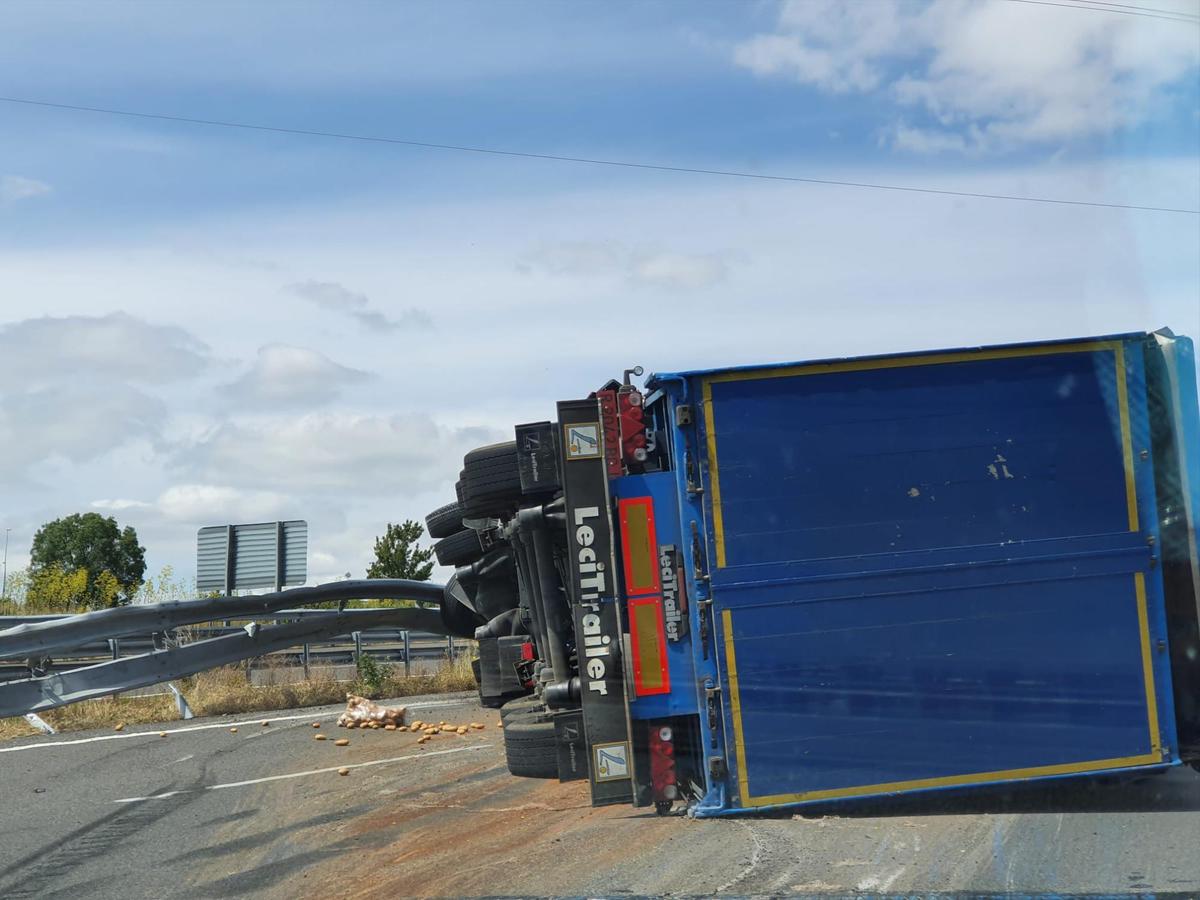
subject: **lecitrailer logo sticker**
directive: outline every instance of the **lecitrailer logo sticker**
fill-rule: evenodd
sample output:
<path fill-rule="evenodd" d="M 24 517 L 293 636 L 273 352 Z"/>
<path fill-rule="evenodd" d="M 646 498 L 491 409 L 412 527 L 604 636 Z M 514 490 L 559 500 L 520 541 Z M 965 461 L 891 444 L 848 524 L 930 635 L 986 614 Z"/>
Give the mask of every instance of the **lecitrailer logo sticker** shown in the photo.
<path fill-rule="evenodd" d="M 566 453 L 568 460 L 587 459 L 599 458 L 601 454 L 600 429 L 599 423 L 574 423 L 564 425 Z"/>
<path fill-rule="evenodd" d="M 595 781 L 609 781 L 629 778 L 629 767 L 628 758 L 629 748 L 628 741 L 593 745 Z"/>

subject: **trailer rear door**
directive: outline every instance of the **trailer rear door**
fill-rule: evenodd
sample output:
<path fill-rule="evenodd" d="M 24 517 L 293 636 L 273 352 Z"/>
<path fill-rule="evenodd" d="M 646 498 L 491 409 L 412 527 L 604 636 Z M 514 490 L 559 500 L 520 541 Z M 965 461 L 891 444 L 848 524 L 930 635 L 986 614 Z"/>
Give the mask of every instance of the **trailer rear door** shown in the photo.
<path fill-rule="evenodd" d="M 1173 742 L 1169 687 L 1160 583 L 1151 560 L 1156 531 L 1141 349 L 1135 341 L 1112 340 L 719 372 L 698 376 L 703 408 L 711 585 L 721 656 L 728 753 L 743 808 L 1164 764 Z"/>

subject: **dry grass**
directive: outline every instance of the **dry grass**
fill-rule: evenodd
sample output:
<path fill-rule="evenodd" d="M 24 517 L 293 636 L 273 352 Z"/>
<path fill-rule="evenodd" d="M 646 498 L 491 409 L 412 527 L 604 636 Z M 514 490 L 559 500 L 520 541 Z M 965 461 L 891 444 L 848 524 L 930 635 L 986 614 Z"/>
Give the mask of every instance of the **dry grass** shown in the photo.
<path fill-rule="evenodd" d="M 59 731 L 68 731 L 85 729 L 125 722 L 130 724 L 173 720 L 179 717 L 173 698 L 167 695 L 150 697 L 122 697 L 100 699 L 67 706 L 40 714 L 43 719 L 49 722 Z M 0 718 L 0 740 L 40 733 L 20 717 Z"/>
<path fill-rule="evenodd" d="M 476 690 L 476 684 L 469 657 L 465 654 L 459 656 L 453 662 L 445 661 L 434 674 L 415 676 L 406 678 L 401 674 L 396 674 L 385 680 L 381 697 L 399 697 L 426 694 Z"/>
<path fill-rule="evenodd" d="M 308 680 L 259 686 L 248 684 L 245 666 L 226 666 L 176 682 L 196 715 L 218 715 L 328 705 L 343 702 L 348 692 L 365 693 L 362 685 L 355 681 L 337 681 L 329 669 L 312 669 Z M 40 714 L 58 731 L 69 731 L 111 726 L 121 722 L 135 724 L 177 720 L 178 716 L 173 697 L 168 694 L 146 697 L 123 697 L 97 699 L 63 707 Z M 434 674 L 403 677 L 402 668 L 395 669 L 384 681 L 378 696 L 391 697 L 474 690 L 476 686 L 468 657 L 462 656 L 453 662 L 445 661 Z M 0 719 L 0 740 L 39 733 L 21 717 Z"/>

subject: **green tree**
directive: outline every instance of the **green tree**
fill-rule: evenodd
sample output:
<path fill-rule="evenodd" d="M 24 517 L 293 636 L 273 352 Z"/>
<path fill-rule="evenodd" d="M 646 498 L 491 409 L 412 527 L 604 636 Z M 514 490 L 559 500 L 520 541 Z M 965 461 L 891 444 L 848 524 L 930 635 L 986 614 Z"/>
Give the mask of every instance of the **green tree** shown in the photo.
<path fill-rule="evenodd" d="M 111 572 L 102 572 L 95 580 L 94 590 L 89 594 L 89 572 L 85 569 L 68 570 L 58 565 L 42 567 L 31 573 L 26 593 L 25 610 L 31 613 L 73 613 L 88 609 L 116 605 L 120 587 Z"/>
<path fill-rule="evenodd" d="M 143 547 L 139 545 L 136 532 L 131 526 L 120 528 L 114 518 L 91 512 L 63 517 L 43 525 L 34 536 L 31 549 L 30 582 L 31 601 L 39 585 L 62 582 L 58 575 L 73 576 L 82 583 L 77 602 L 91 609 L 128 604 L 141 586 L 146 567 Z"/>
<path fill-rule="evenodd" d="M 407 520 L 398 525 L 388 523 L 385 535 L 377 538 L 374 545 L 375 559 L 367 569 L 367 578 L 398 578 L 422 581 L 428 580 L 433 572 L 432 548 L 420 548 L 416 543 L 424 534 L 423 525 L 411 520 Z"/>

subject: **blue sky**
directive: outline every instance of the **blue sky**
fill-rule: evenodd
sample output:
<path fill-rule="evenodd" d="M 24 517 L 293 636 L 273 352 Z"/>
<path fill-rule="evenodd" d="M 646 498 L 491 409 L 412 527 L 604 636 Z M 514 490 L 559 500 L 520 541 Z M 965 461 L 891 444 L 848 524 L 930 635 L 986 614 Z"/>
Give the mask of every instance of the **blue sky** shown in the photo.
<path fill-rule="evenodd" d="M 890 91 L 824 91 L 786 76 L 765 77 L 735 59 L 751 40 L 778 35 L 779 9 L 772 4 L 538 3 L 327 6 L 316 4 L 55 4 L 5 7 L 0 72 L 6 95 L 256 123 L 502 148 L 784 173 L 884 164 L 918 184 L 931 170 L 929 156 L 888 145 L 887 132 L 901 120 L 913 128 L 929 128 L 936 115 L 919 105 L 899 109 Z M 181 204 L 195 214 L 389 193 L 416 199 L 470 191 L 542 190 L 606 179 L 606 174 L 565 165 L 481 165 L 480 159 L 386 146 L 219 130 L 11 106 L 4 110 L 7 163 L 57 188 L 8 237 L 12 240 L 62 240 L 100 218 L 109 226 L 138 228 L 178 219 Z M 998 153 L 941 155 L 931 172 L 977 169 L 996 162 L 1136 158 L 1143 153 L 1195 155 L 1200 134 L 1194 114 L 1200 89 L 1194 76 L 1166 80 L 1156 93 L 1157 114 L 1120 128 L 1060 140 L 1020 142 Z M 1030 29 L 1060 21 L 1141 29 L 1143 45 L 1189 26 L 1086 11 L 1016 8 L 1009 16 Z M 936 51 L 927 47 L 881 65 L 894 79 L 927 66 Z"/>
<path fill-rule="evenodd" d="M 419 516 L 448 497 L 463 449 L 504 435 L 513 422 L 547 417 L 555 400 L 585 392 L 629 364 L 664 369 L 1045 338 L 1160 327 L 1200 333 L 1200 217 L 986 201 L 612 169 L 129 119 L 0 103 L 0 347 L 10 358 L 0 396 L 0 517 L 14 530 L 12 561 L 19 565 L 36 525 L 55 515 L 94 507 L 137 525 L 154 567 L 168 563 L 190 576 L 198 526 L 294 514 L 311 519 L 313 577 L 360 571 L 385 521 Z M 1002 1 L 811 3 L 5 4 L 0 10 L 0 96 L 534 152 L 837 179 L 1200 209 L 1200 32 L 1194 23 Z M 614 310 L 581 346 L 572 324 L 597 308 Z M 1200 16 L 1200 3 L 1159 0 L 1151 5 Z M 513 353 L 533 332 L 543 338 L 535 352 Z"/>

